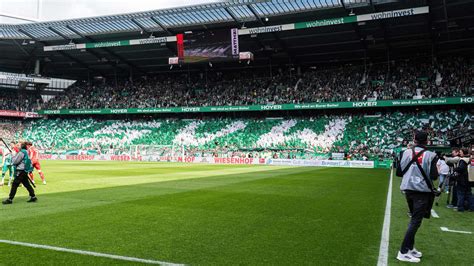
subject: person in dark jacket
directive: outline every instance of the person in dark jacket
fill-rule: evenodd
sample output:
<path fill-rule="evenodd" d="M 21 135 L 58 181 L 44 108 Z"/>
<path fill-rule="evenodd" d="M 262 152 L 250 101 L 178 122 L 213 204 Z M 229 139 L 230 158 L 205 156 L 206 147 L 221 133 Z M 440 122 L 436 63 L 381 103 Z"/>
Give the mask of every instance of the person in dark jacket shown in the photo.
<path fill-rule="evenodd" d="M 400 158 L 397 167 L 397 176 L 403 177 L 400 187 L 400 189 L 405 195 L 411 215 L 411 219 L 400 249 L 397 255 L 397 259 L 401 261 L 415 263 L 420 262 L 423 253 L 419 251 L 415 248 L 415 237 L 418 230 L 421 225 L 423 218 L 429 218 L 434 198 L 434 189 L 432 181 L 437 179 L 438 173 L 436 166 L 438 158 L 434 152 L 426 150 L 425 146 L 428 142 L 428 136 L 426 132 L 422 131 L 417 131 L 414 135 L 414 142 L 416 145 L 407 149 L 400 154 Z"/>
<path fill-rule="evenodd" d="M 31 161 L 28 156 L 27 147 L 26 143 L 22 143 L 21 148 L 18 153 L 14 156 L 12 160 L 12 164 L 15 169 L 15 177 L 13 181 L 10 193 L 8 198 L 1 203 L 6 204 L 12 204 L 18 188 L 21 183 L 28 190 L 30 198 L 27 202 L 36 202 L 37 200 L 33 187 L 31 186 L 28 174 L 32 170 L 32 166 Z"/>
<path fill-rule="evenodd" d="M 469 211 L 474 211 L 474 198 L 472 195 L 472 191 L 469 183 L 468 170 L 469 165 L 470 161 L 470 157 L 468 149 L 461 149 L 461 157 L 457 166 L 454 170 L 456 174 L 456 180 L 457 202 L 457 212 L 464 212 L 465 208 L 465 203 L 467 202 L 469 206 Z"/>

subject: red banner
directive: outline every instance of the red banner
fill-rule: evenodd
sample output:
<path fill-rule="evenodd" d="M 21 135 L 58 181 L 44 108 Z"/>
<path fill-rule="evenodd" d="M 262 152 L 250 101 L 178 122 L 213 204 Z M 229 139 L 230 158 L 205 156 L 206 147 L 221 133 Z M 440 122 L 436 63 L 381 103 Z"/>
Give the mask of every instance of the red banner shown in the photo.
<path fill-rule="evenodd" d="M 177 53 L 179 60 L 183 60 L 184 58 L 184 35 L 182 34 L 178 34 L 176 35 L 177 39 Z"/>
<path fill-rule="evenodd" d="M 31 112 L 26 112 L 11 110 L 0 110 L 0 117 L 12 117 L 27 118 L 31 118 L 40 117 L 37 113 Z"/>

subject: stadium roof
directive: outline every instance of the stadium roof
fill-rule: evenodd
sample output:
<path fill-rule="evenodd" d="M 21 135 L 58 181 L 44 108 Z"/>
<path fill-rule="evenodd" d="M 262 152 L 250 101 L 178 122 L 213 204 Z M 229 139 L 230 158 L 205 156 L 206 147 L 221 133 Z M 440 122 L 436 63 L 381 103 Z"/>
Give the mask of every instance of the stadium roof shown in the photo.
<path fill-rule="evenodd" d="M 395 19 L 383 20 L 283 32 L 277 32 L 252 36 L 240 36 L 241 45 L 249 48 L 255 55 L 255 66 L 273 64 L 314 64 L 331 61 L 346 62 L 368 58 L 371 60 L 386 59 L 388 51 L 393 55 L 415 56 L 421 52 L 429 52 L 437 55 L 449 52 L 472 52 L 474 36 L 474 2 L 467 0 L 446 1 L 442 0 L 415 0 L 411 1 L 379 0 L 270 0 L 262 1 L 236 0 L 217 3 L 127 14 L 68 20 L 14 25 L 0 25 L 0 71 L 32 73 L 37 59 L 41 61 L 42 74 L 46 76 L 76 78 L 92 75 L 128 75 L 131 71 L 137 75 L 160 71 L 169 71 L 168 57 L 176 56 L 176 45 L 168 44 L 141 45 L 130 47 L 112 47 L 95 49 L 43 52 L 43 46 L 120 40 L 149 38 L 148 36 L 168 36 L 187 31 L 210 31 L 221 28 L 248 28 L 275 25 L 320 19 L 344 17 L 353 13 L 362 14 L 430 5 L 430 14 Z M 224 65 L 228 67 L 238 67 L 238 63 Z"/>
<path fill-rule="evenodd" d="M 168 9 L 143 12 L 76 19 L 59 21 L 31 23 L 16 25 L 0 25 L 0 38 L 21 39 L 27 39 L 34 38 L 40 40 L 60 40 L 64 37 L 73 39 L 81 37 L 78 33 L 82 35 L 92 35 L 139 31 L 162 32 L 170 29 L 196 25 L 205 25 L 230 22 L 242 22 L 257 21 L 262 17 L 270 17 L 317 10 L 328 8 L 334 8 L 346 5 L 368 4 L 369 0 L 300 0 L 286 1 L 276 0 L 257 1 L 247 0 L 235 0 L 222 2 Z M 379 0 L 374 0 L 374 2 L 382 2 Z"/>

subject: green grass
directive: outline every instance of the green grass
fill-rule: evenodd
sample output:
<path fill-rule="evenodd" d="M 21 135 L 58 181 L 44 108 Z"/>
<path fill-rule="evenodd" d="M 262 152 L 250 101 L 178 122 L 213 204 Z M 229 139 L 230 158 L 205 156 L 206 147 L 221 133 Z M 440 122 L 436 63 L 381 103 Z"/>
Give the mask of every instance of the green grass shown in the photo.
<path fill-rule="evenodd" d="M 43 166 L 48 182 L 46 186 L 38 185 L 39 203 L 27 205 L 25 189 L 21 187 L 13 205 L 0 207 L 1 239 L 18 241 L 178 263 L 209 265 L 250 264 L 285 265 L 302 264 L 309 265 L 318 264 L 375 265 L 378 255 L 388 181 L 388 171 L 375 169 L 348 169 L 300 167 L 206 165 L 155 163 L 92 162 L 44 161 Z M 50 264 L 96 265 L 131 264 L 117 260 L 0 244 L 0 265 Z M 1 188 L 2 198 L 7 197 L 8 187 Z M 397 203 L 394 208 L 402 208 Z"/>
<path fill-rule="evenodd" d="M 208 165 L 159 163 L 87 162 L 44 161 L 43 166 L 49 185 L 38 185 L 38 204 L 26 204 L 26 190 L 21 187 L 13 205 L 0 207 L 1 239 L 40 244 L 185 264 L 218 265 L 240 264 L 245 265 L 314 265 L 376 265 L 378 255 L 388 181 L 388 170 L 296 167 Z M 421 263 L 428 265 L 474 265 L 474 236 L 442 232 L 440 226 L 458 230 L 474 231 L 474 213 L 458 213 L 446 208 L 444 197 L 435 209 L 441 218 L 425 220 L 417 236 L 417 248 L 425 253 Z M 98 265 L 133 264 L 119 260 L 0 244 L 0 265 Z M 394 177 L 389 259 L 389 265 L 399 265 L 395 258 L 409 220 L 405 201 L 398 188 L 401 178 Z M 8 195 L 8 187 L 4 187 L 0 190 L 2 199 Z"/>

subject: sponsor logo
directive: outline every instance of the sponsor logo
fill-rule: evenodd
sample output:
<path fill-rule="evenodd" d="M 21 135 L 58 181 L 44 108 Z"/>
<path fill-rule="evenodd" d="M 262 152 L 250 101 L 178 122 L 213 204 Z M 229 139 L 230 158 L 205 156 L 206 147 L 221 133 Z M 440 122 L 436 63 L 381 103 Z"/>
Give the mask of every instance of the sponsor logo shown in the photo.
<path fill-rule="evenodd" d="M 214 163 L 223 164 L 253 164 L 254 159 L 252 158 L 214 158 Z"/>
<path fill-rule="evenodd" d="M 39 117 L 41 116 L 37 113 L 33 112 L 26 112 L 25 115 L 26 118 L 30 118 Z"/>
<path fill-rule="evenodd" d="M 345 161 L 327 160 L 322 160 L 321 162 L 321 166 L 328 166 L 345 167 L 350 166 L 350 165 L 349 161 Z"/>
<path fill-rule="evenodd" d="M 372 161 L 349 161 L 349 165 L 347 165 L 351 167 L 362 168 L 373 168 L 374 166 L 374 162 Z"/>
<path fill-rule="evenodd" d="M 29 83 L 33 83 L 50 84 L 51 80 L 47 78 L 43 78 L 33 77 L 24 76 L 8 74 L 0 74 L 0 80 L 5 79 L 3 80 L 14 81 L 21 81 Z"/>
<path fill-rule="evenodd" d="M 0 116 L 17 117 L 25 117 L 26 115 L 26 113 L 25 112 L 15 111 L 4 110 L 0 110 Z"/>
<path fill-rule="evenodd" d="M 377 102 L 353 102 L 352 105 L 354 107 L 370 107 L 377 106 Z"/>
<path fill-rule="evenodd" d="M 198 112 L 200 111 L 200 107 L 182 107 L 182 109 L 181 107 L 182 111 L 187 112 Z"/>
<path fill-rule="evenodd" d="M 474 99 L 473 101 L 473 97 L 462 97 L 461 99 L 460 97 L 460 102 L 463 103 L 473 103 Z"/>
<path fill-rule="evenodd" d="M 109 112 L 117 114 L 124 113 L 128 113 L 128 110 L 126 109 L 111 109 L 111 111 Z"/>
<path fill-rule="evenodd" d="M 415 15 L 415 12 L 413 8 L 410 9 L 402 10 L 391 11 L 376 13 L 370 15 L 372 19 L 373 20 L 374 20 L 399 17 Z"/>
<path fill-rule="evenodd" d="M 239 43 L 238 34 L 238 30 L 237 28 L 233 28 L 232 30 L 231 28 L 231 43 L 232 55 L 238 55 L 239 53 Z"/>
<path fill-rule="evenodd" d="M 158 38 L 154 37 L 156 38 L 142 39 L 137 40 L 140 45 L 148 44 L 163 43 L 167 42 L 167 38 L 165 37 L 160 37 Z M 131 44 L 132 42 L 134 40 L 131 40 Z"/>
<path fill-rule="evenodd" d="M 317 27 L 333 25 L 341 24 L 345 23 L 344 20 L 344 18 L 335 18 L 337 19 L 332 19 L 322 20 L 307 22 L 306 25 L 307 28 L 313 27 Z"/>
<path fill-rule="evenodd" d="M 283 25 L 278 25 L 274 26 L 264 27 L 257 28 L 253 28 L 249 29 L 249 33 L 252 34 L 267 33 L 272 32 L 276 32 L 283 31 Z"/>
<path fill-rule="evenodd" d="M 96 159 L 94 155 L 66 155 L 66 160 L 73 160 L 88 161 Z"/>
<path fill-rule="evenodd" d="M 282 105 L 263 105 L 262 107 L 261 105 L 261 110 L 280 110 L 282 109 Z"/>
<path fill-rule="evenodd" d="M 69 45 L 64 45 L 50 46 L 46 46 L 44 47 L 44 51 L 51 51 L 68 50 L 72 50 L 77 49 L 77 45 L 75 44 L 67 44 Z"/>
<path fill-rule="evenodd" d="M 5 79 L 7 80 L 18 81 L 22 81 L 32 83 L 34 83 L 35 79 L 34 78 L 22 77 L 6 76 Z"/>
<path fill-rule="evenodd" d="M 115 47 L 120 46 L 122 45 L 121 41 L 116 41 L 114 42 L 109 42 L 91 43 L 86 43 L 86 48 L 93 48 L 110 47 Z"/>

